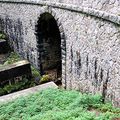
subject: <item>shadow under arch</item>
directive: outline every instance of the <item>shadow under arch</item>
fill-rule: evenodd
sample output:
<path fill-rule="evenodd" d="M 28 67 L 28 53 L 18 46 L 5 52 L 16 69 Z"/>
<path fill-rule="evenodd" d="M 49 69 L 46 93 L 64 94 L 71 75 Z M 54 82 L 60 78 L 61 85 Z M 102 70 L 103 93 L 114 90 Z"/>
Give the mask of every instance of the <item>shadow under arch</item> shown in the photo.
<path fill-rule="evenodd" d="M 50 13 L 46 12 L 41 14 L 37 22 L 36 29 L 37 44 L 38 56 L 38 62 L 39 68 L 41 75 L 48 74 L 49 72 L 53 72 L 51 73 L 50 73 L 54 79 L 59 78 L 63 79 L 62 74 L 62 68 L 65 68 L 66 70 L 66 66 L 65 63 L 63 64 L 62 65 L 63 61 L 66 62 L 66 52 L 63 54 L 62 52 L 63 50 L 66 51 L 66 45 L 65 37 L 64 32 L 60 32 L 59 27 L 61 27 L 62 26 L 58 26 L 58 22 L 56 21 L 54 16 Z"/>

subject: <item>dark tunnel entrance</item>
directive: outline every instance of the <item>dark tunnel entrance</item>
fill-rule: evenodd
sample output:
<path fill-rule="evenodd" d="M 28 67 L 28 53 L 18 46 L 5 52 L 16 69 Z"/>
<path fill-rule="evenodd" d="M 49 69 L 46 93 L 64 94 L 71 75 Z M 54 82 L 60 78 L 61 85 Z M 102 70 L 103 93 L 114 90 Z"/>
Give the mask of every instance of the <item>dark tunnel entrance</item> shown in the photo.
<path fill-rule="evenodd" d="M 48 13 L 45 13 L 41 15 L 38 21 L 37 27 L 37 31 L 35 32 L 37 32 L 38 42 L 38 49 L 39 57 L 40 69 L 41 75 L 47 74 L 51 75 L 52 79 L 59 79 L 57 78 L 61 79 L 61 73 L 62 75 L 61 70 L 62 72 L 61 67 L 62 67 L 61 58 L 61 39 L 59 29 L 57 25 L 57 23 L 53 16 L 52 15 Z"/>

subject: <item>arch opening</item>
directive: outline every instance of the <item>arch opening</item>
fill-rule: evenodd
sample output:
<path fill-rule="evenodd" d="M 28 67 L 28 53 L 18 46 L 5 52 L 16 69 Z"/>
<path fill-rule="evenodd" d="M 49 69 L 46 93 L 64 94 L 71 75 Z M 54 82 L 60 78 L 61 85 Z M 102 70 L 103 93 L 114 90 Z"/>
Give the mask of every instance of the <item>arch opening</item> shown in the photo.
<path fill-rule="evenodd" d="M 51 76 L 53 80 L 60 79 L 61 81 L 62 67 L 61 50 L 61 40 L 59 28 L 58 29 L 57 23 L 53 16 L 49 13 L 46 12 L 41 15 L 40 16 L 40 17 L 37 24 L 37 28 L 36 33 L 37 31 L 38 49 L 39 59 L 38 57 L 41 76 L 42 75 L 48 74 L 51 75 Z"/>

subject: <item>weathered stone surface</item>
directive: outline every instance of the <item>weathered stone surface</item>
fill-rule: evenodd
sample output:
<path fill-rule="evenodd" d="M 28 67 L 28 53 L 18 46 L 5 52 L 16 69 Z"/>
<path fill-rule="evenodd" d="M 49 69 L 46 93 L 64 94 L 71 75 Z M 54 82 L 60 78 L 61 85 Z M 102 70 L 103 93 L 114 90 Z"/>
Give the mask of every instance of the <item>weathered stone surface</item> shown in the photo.
<path fill-rule="evenodd" d="M 90 92 L 94 94 L 96 93 L 105 94 L 106 97 L 114 103 L 114 105 L 120 106 L 120 89 L 119 85 L 120 81 L 120 41 L 119 43 L 120 37 L 120 15 L 119 17 L 120 9 L 120 2 L 117 0 L 88 0 L 63 0 L 59 2 L 58 0 L 50 0 L 46 1 L 42 0 L 33 1 L 29 0 L 20 0 L 18 1 L 14 0 L 15 2 L 19 2 L 19 4 L 13 3 L 13 0 L 0 0 L 0 17 L 0 28 L 9 36 L 11 46 L 22 56 L 30 61 L 37 68 L 39 68 L 39 62 L 38 57 L 39 57 L 37 45 L 36 27 L 40 15 L 46 12 L 50 13 L 56 20 L 62 36 L 61 44 L 62 50 L 62 69 L 63 77 L 62 75 L 63 85 L 68 89 L 77 89 L 83 92 Z M 10 1 L 8 4 L 4 1 Z"/>
<path fill-rule="evenodd" d="M 9 79 L 24 75 L 28 75 L 31 76 L 31 71 L 30 64 L 27 60 L 23 60 L 18 62 L 17 62 L 13 64 L 8 65 L 4 65 L 0 67 L 0 82 L 3 82 L 5 80 L 9 80 Z"/>

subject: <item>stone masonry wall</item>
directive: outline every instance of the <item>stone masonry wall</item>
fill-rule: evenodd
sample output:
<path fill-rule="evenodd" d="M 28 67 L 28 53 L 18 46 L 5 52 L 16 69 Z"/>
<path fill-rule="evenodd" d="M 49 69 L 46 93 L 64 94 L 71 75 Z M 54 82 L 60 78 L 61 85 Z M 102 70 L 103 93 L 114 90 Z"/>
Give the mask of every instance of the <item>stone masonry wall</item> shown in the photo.
<path fill-rule="evenodd" d="M 120 15 L 120 1 L 118 0 L 49 0 L 52 2 L 62 2 L 63 3 L 76 5 L 81 6 L 87 7 L 95 9 L 104 11 L 115 14 Z"/>
<path fill-rule="evenodd" d="M 65 28 L 67 39 L 66 44 L 67 42 L 67 69 L 66 73 L 67 73 L 66 77 L 67 83 L 67 88 L 70 88 L 79 90 L 84 92 L 99 93 L 97 92 L 104 94 L 104 93 L 107 89 L 107 93 L 105 93 L 110 100 L 114 101 L 116 104 L 120 104 L 120 95 L 119 97 L 120 91 L 120 63 L 119 65 L 120 58 L 119 54 L 120 50 L 119 46 L 120 44 L 120 27 L 118 26 L 102 20 L 81 14 L 82 15 L 76 14 L 76 17 L 73 18 L 71 14 L 75 14 L 70 12 L 68 17 L 67 15 L 67 19 L 69 19 L 69 21 L 65 21 L 64 20 L 63 25 Z"/>
<path fill-rule="evenodd" d="M 62 71 L 63 85 L 68 89 L 76 89 L 82 92 L 93 93 L 99 93 L 106 97 L 106 100 L 112 101 L 115 106 L 120 106 L 120 46 L 120 18 L 117 12 L 111 9 L 106 8 L 99 12 L 92 9 L 88 9 L 75 6 L 72 7 L 69 5 L 58 3 L 60 4 L 52 4 L 50 7 L 50 3 L 45 4 L 41 7 L 41 3 L 37 2 L 37 4 L 12 3 L 0 2 L 0 29 L 6 32 L 10 40 L 10 42 L 13 46 L 15 50 L 25 58 L 32 62 L 31 63 L 37 67 L 39 66 L 38 60 L 37 41 L 35 33 L 36 33 L 35 27 L 37 23 L 38 19 L 42 13 L 48 12 L 53 15 L 56 20 L 58 24 L 59 29 L 61 33 L 62 61 Z M 119 1 L 115 0 L 117 1 L 112 5 L 117 7 L 111 7 L 107 3 L 108 8 L 111 8 L 119 10 Z M 95 5 L 96 1 L 90 2 L 93 6 L 89 8 L 92 8 L 102 10 Z M 85 5 L 85 0 L 81 1 L 80 5 L 87 6 L 88 0 Z M 71 4 L 75 3 L 77 2 L 71 0 Z M 70 1 L 59 1 L 69 3 Z M 105 11 L 110 11 L 107 13 L 103 11 Z M 101 0 L 99 3 L 103 2 Z"/>
<path fill-rule="evenodd" d="M 24 1 L 32 3 L 33 2 L 34 4 L 34 1 L 37 3 L 41 2 L 43 1 L 43 2 L 58 3 L 66 4 L 71 5 L 77 5 L 78 7 L 82 7 L 80 6 L 88 8 L 92 8 L 96 10 L 104 11 L 109 13 L 119 15 L 120 17 L 120 1 L 118 0 L 1 0 L 2 1 L 11 1 L 24 2 Z"/>
<path fill-rule="evenodd" d="M 31 61 L 32 64 L 33 62 L 36 67 L 37 65 L 37 51 L 36 44 L 35 27 L 38 17 L 40 14 L 40 12 L 38 8 L 38 13 L 37 15 L 37 11 L 32 13 L 29 11 L 26 10 L 29 9 L 27 10 L 33 9 L 34 11 L 34 5 L 32 9 L 32 6 L 21 5 L 19 4 L 0 4 L 1 13 L 0 14 L 0 18 L 2 22 L 2 29 L 3 27 L 5 34 L 6 32 L 9 39 L 10 43 L 13 47 L 15 51 L 16 51 L 23 57 Z"/>

